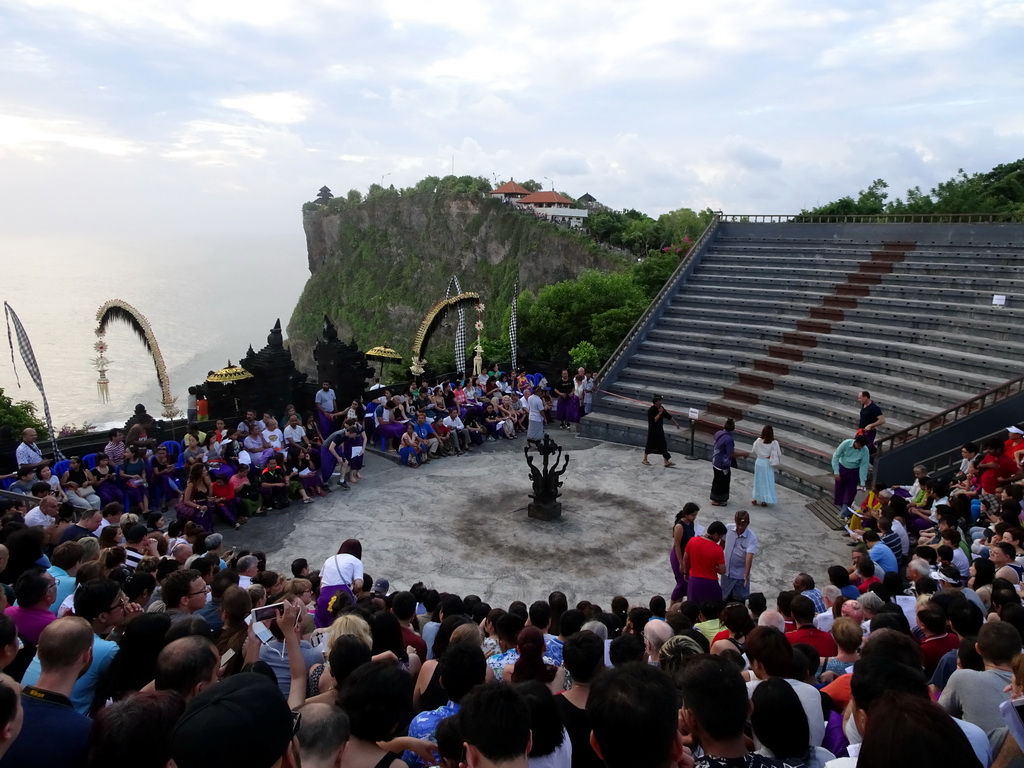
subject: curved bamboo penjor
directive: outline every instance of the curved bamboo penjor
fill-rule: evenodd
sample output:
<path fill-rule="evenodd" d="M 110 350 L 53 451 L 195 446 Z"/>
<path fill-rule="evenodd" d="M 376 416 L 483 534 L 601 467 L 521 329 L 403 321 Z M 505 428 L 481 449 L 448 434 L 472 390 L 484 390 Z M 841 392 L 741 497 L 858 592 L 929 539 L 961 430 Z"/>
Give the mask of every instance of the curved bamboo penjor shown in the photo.
<path fill-rule="evenodd" d="M 426 361 L 422 356 L 428 342 L 448 311 L 461 305 L 479 301 L 480 295 L 475 292 L 464 292 L 452 297 L 443 299 L 434 304 L 425 316 L 414 338 L 412 352 L 413 358 L 410 370 L 415 377 L 423 374 Z"/>
<path fill-rule="evenodd" d="M 172 418 L 180 413 L 175 406 L 176 400 L 171 394 L 170 383 L 163 357 L 149 321 L 139 311 L 129 304 L 118 299 L 112 299 L 103 304 L 96 313 L 97 325 L 95 332 L 98 340 L 94 346 L 99 355 L 94 362 L 100 374 L 98 386 L 102 400 L 106 401 L 108 381 L 105 374 L 110 361 L 104 358 L 107 347 L 103 337 L 110 321 L 124 322 L 144 344 L 154 363 L 161 392 L 163 413 L 166 418 Z"/>

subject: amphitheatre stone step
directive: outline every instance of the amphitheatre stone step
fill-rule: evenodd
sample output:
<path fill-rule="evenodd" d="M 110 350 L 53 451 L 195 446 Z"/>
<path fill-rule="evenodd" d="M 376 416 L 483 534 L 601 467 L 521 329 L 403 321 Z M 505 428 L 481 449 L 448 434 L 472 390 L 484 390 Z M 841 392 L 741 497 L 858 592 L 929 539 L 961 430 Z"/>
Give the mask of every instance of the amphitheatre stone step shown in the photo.
<path fill-rule="evenodd" d="M 907 253 L 903 260 L 890 265 L 894 272 L 935 274 L 948 273 L 961 273 L 968 268 L 972 272 L 1002 273 L 1019 265 L 1020 253 L 980 253 L 962 254 L 918 249 Z M 831 268 L 847 271 L 854 270 L 871 260 L 869 251 L 837 250 L 829 251 L 780 249 L 761 250 L 756 266 L 768 267 L 815 266 L 822 268 Z M 701 260 L 701 266 L 719 265 L 750 264 L 751 254 L 723 248 L 715 244 Z"/>
<path fill-rule="evenodd" d="M 665 317 L 662 321 L 666 329 L 686 327 L 690 332 L 703 332 L 708 335 L 755 338 L 794 348 L 820 347 L 834 349 L 855 350 L 884 357 L 896 356 L 905 361 L 961 364 L 965 363 L 987 368 L 997 373 L 1003 381 L 1017 374 L 1019 367 L 1015 360 L 994 358 L 990 355 L 949 349 L 927 344 L 891 339 L 867 338 L 859 334 L 844 333 L 835 328 L 831 333 L 795 332 L 783 326 L 761 325 L 723 320 L 708 320 L 701 318 L 690 318 L 684 321 Z"/>
<path fill-rule="evenodd" d="M 742 369 L 724 377 L 713 372 L 704 373 L 692 372 L 682 376 L 675 370 L 632 364 L 623 372 L 618 382 L 652 387 L 654 391 L 669 391 L 668 387 L 682 387 L 689 391 L 704 393 L 720 393 L 737 401 L 770 405 L 786 410 L 813 415 L 823 414 L 832 419 L 856 418 L 855 394 L 861 387 L 817 382 L 809 379 L 784 376 L 774 377 L 768 374 Z M 886 413 L 890 423 L 912 424 L 923 420 L 939 409 L 920 405 L 917 401 L 901 396 L 886 399 Z M 758 380 L 770 382 L 775 386 L 768 388 L 755 386 Z"/>
<path fill-rule="evenodd" d="M 959 388 L 966 393 L 975 394 L 997 385 L 1013 376 L 997 376 L 987 368 L 948 367 L 935 361 L 905 361 L 897 357 L 881 357 L 872 350 L 864 352 L 844 349 L 840 350 L 819 346 L 802 350 L 803 362 L 815 362 L 849 372 L 851 380 L 856 378 L 869 379 L 874 372 L 892 376 Z M 683 355 L 692 349 L 700 349 L 702 345 L 713 346 L 714 351 L 722 350 L 727 354 L 742 354 L 748 359 L 766 359 L 770 344 L 759 339 L 740 337 L 709 337 L 704 333 L 654 328 L 640 347 L 646 351 Z M 784 361 L 784 365 L 793 365 L 798 361 Z"/>
<path fill-rule="evenodd" d="M 747 295 L 775 288 L 785 289 L 793 285 L 793 281 L 781 273 L 766 277 L 746 274 L 741 271 L 734 273 L 705 273 L 698 270 L 690 279 L 689 285 L 698 290 L 713 287 L 728 288 L 735 300 Z M 842 275 L 837 275 L 832 279 L 809 279 L 801 277 L 799 283 L 805 290 L 820 294 L 836 293 L 854 298 L 869 295 L 902 298 L 910 298 L 916 294 L 912 286 L 882 283 L 869 285 L 856 285 L 844 284 Z M 993 291 L 968 288 L 962 290 L 947 283 L 925 289 L 932 299 L 959 304 L 991 304 Z M 841 289 L 835 290 L 841 284 Z"/>
<path fill-rule="evenodd" d="M 965 317 L 984 319 L 990 318 L 996 321 L 1011 322 L 1024 318 L 1024 309 L 1011 306 L 996 307 L 992 305 L 990 296 L 984 301 L 973 303 L 926 299 L 915 297 L 896 297 L 871 293 L 867 295 L 837 300 L 829 294 L 815 291 L 803 291 L 796 285 L 765 285 L 758 289 L 750 300 L 761 300 L 821 305 L 823 298 L 828 301 L 827 306 L 843 309 L 856 307 L 890 309 L 894 311 L 915 311 L 933 316 L 954 318 Z M 690 297 L 713 301 L 720 310 L 737 302 L 736 291 L 727 285 L 709 284 L 696 289 L 693 285 L 687 286 L 685 293 L 676 297 L 678 303 L 683 304 Z"/>
<path fill-rule="evenodd" d="M 800 302 L 786 301 L 775 298 L 744 299 L 743 305 L 730 307 L 730 314 L 738 316 L 755 315 L 805 319 L 809 318 L 855 321 L 869 328 L 901 328 L 940 331 L 948 335 L 949 318 L 925 314 L 920 308 L 907 307 L 904 302 L 891 301 L 886 309 L 861 306 L 842 309 L 823 310 L 820 302 L 806 301 Z M 1002 339 L 1024 343 L 1024 308 L 1001 307 L 1002 313 L 991 313 L 999 319 L 957 317 L 958 328 L 986 339 Z M 665 308 L 665 316 L 690 317 L 697 313 L 713 313 L 721 311 L 721 300 L 710 296 L 690 295 L 684 300 L 679 297 Z"/>
<path fill-rule="evenodd" d="M 729 307 L 727 315 L 731 321 L 761 323 L 768 314 L 779 327 L 794 328 L 799 322 L 808 329 L 827 321 L 835 332 L 853 335 L 868 335 L 912 343 L 956 345 L 959 341 L 965 348 L 984 351 L 990 354 L 1010 353 L 1024 356 L 1024 322 L 1018 325 L 966 319 L 957 323 L 960 328 L 974 330 L 978 335 L 949 335 L 949 322 L 930 318 L 922 320 L 918 314 L 856 308 L 823 312 L 820 304 L 794 304 L 773 299 L 751 299 Z M 709 297 L 691 296 L 689 306 L 674 302 L 666 307 L 664 316 L 688 323 L 692 320 L 711 315 L 718 317 L 722 315 L 719 302 Z M 1024 320 L 1024 310 L 1020 310 L 1021 320 Z"/>
<path fill-rule="evenodd" d="M 885 287 L 910 288 L 925 291 L 952 285 L 964 291 L 1011 294 L 1020 293 L 1024 287 L 1024 280 L 1013 278 L 1014 271 L 1004 267 L 1001 273 L 981 274 L 965 264 L 955 270 L 951 269 L 943 272 L 902 271 L 879 272 L 857 271 L 855 266 L 849 269 L 811 262 L 778 266 L 773 264 L 751 266 L 738 261 L 734 263 L 703 262 L 695 274 L 698 278 L 742 276 L 744 280 L 767 279 L 799 279 L 815 285 L 837 282 L 847 282 L 873 287 L 884 282 Z"/>
<path fill-rule="evenodd" d="M 770 367 L 765 361 L 751 360 L 747 365 L 739 367 L 732 363 L 699 359 L 689 350 L 683 355 L 668 354 L 656 349 L 649 351 L 645 349 L 632 358 L 626 370 L 630 372 L 653 368 L 671 372 L 687 380 L 689 376 L 696 375 L 732 381 L 744 375 L 770 377 L 776 388 L 796 387 L 823 394 L 828 393 L 841 400 L 862 388 L 859 382 L 851 381 L 850 371 L 831 366 L 804 362 L 790 362 L 784 371 Z M 913 397 L 916 402 L 929 405 L 929 413 L 950 407 L 964 399 L 962 391 L 924 383 L 913 378 L 884 375 L 872 370 L 870 385 L 877 401 Z"/>

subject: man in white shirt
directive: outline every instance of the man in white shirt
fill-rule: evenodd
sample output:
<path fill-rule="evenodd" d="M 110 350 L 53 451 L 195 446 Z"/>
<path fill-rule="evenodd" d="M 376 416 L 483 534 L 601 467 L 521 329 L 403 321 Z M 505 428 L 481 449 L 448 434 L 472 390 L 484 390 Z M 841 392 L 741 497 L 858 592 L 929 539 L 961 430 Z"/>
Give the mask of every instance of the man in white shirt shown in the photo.
<path fill-rule="evenodd" d="M 239 574 L 239 582 L 238 586 L 243 589 L 247 589 L 252 583 L 252 579 L 256 577 L 258 573 L 258 559 L 254 556 L 248 555 L 239 559 L 236 565 L 236 568 Z"/>
<path fill-rule="evenodd" d="M 45 528 L 52 524 L 57 515 L 59 507 L 59 503 L 55 496 L 48 495 L 41 498 L 39 504 L 28 512 L 25 518 L 25 525 L 31 527 L 36 526 Z"/>
<path fill-rule="evenodd" d="M 267 428 L 263 430 L 262 437 L 271 448 L 276 452 L 280 452 L 284 450 L 285 446 L 284 437 L 282 432 L 278 427 L 277 422 L 271 418 L 266 421 Z"/>
<path fill-rule="evenodd" d="M 16 451 L 16 458 L 19 468 L 27 468 L 38 469 L 44 466 L 50 465 L 51 461 L 43 458 L 41 450 L 36 443 L 37 437 L 36 429 L 30 428 L 26 428 L 22 434 L 22 443 L 17 446 Z"/>
<path fill-rule="evenodd" d="M 526 397 L 526 406 L 529 412 L 528 419 L 527 444 L 533 443 L 539 450 L 541 441 L 544 433 L 544 419 L 543 415 L 544 405 L 543 400 L 531 388 L 527 388 L 525 393 Z"/>
<path fill-rule="evenodd" d="M 584 392 L 583 403 L 584 413 L 588 414 L 592 411 L 593 403 L 594 380 L 593 375 L 586 372 L 585 368 L 581 367 L 578 370 L 578 374 L 583 376 L 582 388 Z"/>
<path fill-rule="evenodd" d="M 315 402 L 318 409 L 329 418 L 332 419 L 337 415 L 336 410 L 336 396 L 334 391 L 330 386 L 330 382 L 325 380 L 322 383 L 321 389 L 316 393 Z"/>
<path fill-rule="evenodd" d="M 463 452 L 470 453 L 470 440 L 469 433 L 460 417 L 458 408 L 453 407 L 449 409 L 449 415 L 442 421 L 443 425 L 449 429 L 453 437 L 453 446 L 458 456 Z"/>
<path fill-rule="evenodd" d="M 288 424 L 283 431 L 283 436 L 287 447 L 295 446 L 308 449 L 310 445 L 304 428 L 301 424 L 297 414 L 293 414 L 289 419 Z"/>

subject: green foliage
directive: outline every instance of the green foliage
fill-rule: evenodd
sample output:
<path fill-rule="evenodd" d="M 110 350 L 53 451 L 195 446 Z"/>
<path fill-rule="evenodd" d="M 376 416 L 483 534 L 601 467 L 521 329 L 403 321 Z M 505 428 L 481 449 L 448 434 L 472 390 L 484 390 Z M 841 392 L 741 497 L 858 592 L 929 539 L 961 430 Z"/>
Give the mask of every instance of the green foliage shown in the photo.
<path fill-rule="evenodd" d="M 543 185 L 540 183 L 532 179 L 529 179 L 523 182 L 519 182 L 521 186 L 531 192 L 537 192 L 543 190 Z"/>
<path fill-rule="evenodd" d="M 310 201 L 303 203 L 302 209 L 303 213 L 309 213 L 317 211 L 320 207 L 318 203 Z"/>
<path fill-rule="evenodd" d="M 16 402 L 4 394 L 4 390 L 0 387 L 0 424 L 9 427 L 13 436 L 17 438 L 23 430 L 30 427 L 35 429 L 40 440 L 47 438 L 48 434 L 44 424 L 37 415 L 37 410 L 35 404 L 26 400 Z"/>
<path fill-rule="evenodd" d="M 511 349 L 509 340 L 506 333 L 504 337 L 499 339 L 484 338 L 481 343 L 485 365 L 491 365 L 498 362 L 509 360 L 511 355 Z M 471 347 L 475 343 L 473 339 L 468 339 L 467 347 Z"/>
<path fill-rule="evenodd" d="M 586 270 L 575 280 L 562 281 L 542 288 L 535 298 L 525 293 L 519 302 L 521 344 L 530 351 L 530 356 L 561 361 L 581 340 L 593 343 L 602 359 L 611 353 L 647 304 L 647 297 L 631 273 L 613 273 Z"/>
<path fill-rule="evenodd" d="M 937 185 L 927 194 L 917 187 L 908 190 L 904 199 L 889 200 L 887 182 L 877 178 L 867 189 L 860 192 L 856 200 L 849 196 L 800 213 L 807 215 L 823 216 L 901 214 L 993 214 L 1017 221 L 1024 221 L 1024 159 L 1012 163 L 1000 165 L 985 174 L 977 173 L 969 175 L 961 168 L 956 176 Z"/>
<path fill-rule="evenodd" d="M 678 248 L 685 252 L 706 228 L 716 213 L 710 209 L 697 212 L 687 208 L 681 208 L 662 215 L 656 220 L 634 209 L 619 211 L 604 209 L 592 211 L 588 219 L 588 230 L 597 241 L 628 250 L 643 256 L 653 249 Z"/>
<path fill-rule="evenodd" d="M 584 367 L 589 371 L 598 369 L 601 365 L 603 361 L 596 347 L 591 343 L 587 341 L 582 341 L 569 350 L 569 356 L 573 368 Z"/>
<path fill-rule="evenodd" d="M 649 299 L 654 298 L 679 264 L 681 258 L 685 253 L 674 248 L 669 250 L 652 252 L 644 259 L 634 265 L 631 270 L 634 278 Z"/>

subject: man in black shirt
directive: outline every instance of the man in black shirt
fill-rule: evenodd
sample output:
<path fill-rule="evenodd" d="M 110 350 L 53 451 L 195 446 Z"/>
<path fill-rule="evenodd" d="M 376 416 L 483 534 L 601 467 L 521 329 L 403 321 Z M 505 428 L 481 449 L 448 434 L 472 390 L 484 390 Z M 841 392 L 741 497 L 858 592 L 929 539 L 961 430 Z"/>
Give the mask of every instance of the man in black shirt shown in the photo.
<path fill-rule="evenodd" d="M 865 390 L 859 393 L 858 400 L 861 406 L 857 434 L 863 436 L 865 445 L 867 446 L 872 457 L 877 453 L 874 445 L 877 428 L 885 424 L 886 420 L 880 407 L 872 400 L 869 392 Z"/>

